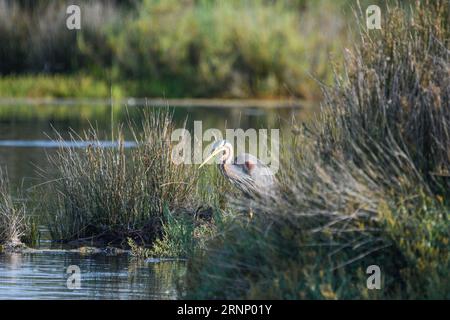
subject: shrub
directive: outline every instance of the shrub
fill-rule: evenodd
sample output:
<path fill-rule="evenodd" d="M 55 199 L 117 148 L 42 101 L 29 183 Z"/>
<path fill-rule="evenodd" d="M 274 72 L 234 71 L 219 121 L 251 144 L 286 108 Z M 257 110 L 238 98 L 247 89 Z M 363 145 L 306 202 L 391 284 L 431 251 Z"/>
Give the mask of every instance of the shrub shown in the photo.
<path fill-rule="evenodd" d="M 0 39 L 4 45 L 0 49 L 0 75 L 26 74 L 67 74 L 82 73 L 96 78 L 115 82 L 125 86 L 129 95 L 180 97 L 263 97 L 294 96 L 306 98 L 317 97 L 321 92 L 312 77 L 326 82 L 331 79 L 331 69 L 326 62 L 327 56 L 345 40 L 342 31 L 344 15 L 329 14 L 340 10 L 340 6 L 326 1 L 250 1 L 164 1 L 146 0 L 129 2 L 109 1 L 79 1 L 82 13 L 82 30 L 73 31 L 65 28 L 67 2 L 63 1 L 47 3 L 25 3 L 0 0 Z M 53 88 L 43 87 L 51 92 Z M 44 91 L 44 96 L 51 94 Z"/>
<path fill-rule="evenodd" d="M 321 1 L 320 6 L 310 4 L 303 14 L 296 6 L 288 2 L 277 2 L 255 1 L 250 4 L 242 1 L 213 2 L 193 1 L 181 4 L 176 1 L 158 1 L 149 0 L 143 1 L 135 20 L 126 26 L 119 36 L 114 38 L 114 48 L 117 59 L 117 71 L 124 77 L 133 77 L 146 85 L 136 89 L 149 95 L 160 95 L 162 91 L 169 96 L 223 96 L 246 97 L 256 96 L 269 97 L 287 95 L 294 95 L 302 97 L 312 97 L 316 86 L 309 73 L 325 80 L 330 73 L 330 69 L 324 63 L 329 52 L 336 44 L 341 24 L 339 18 L 330 20 L 319 12 L 331 9 Z M 321 27 L 326 28 L 328 32 L 319 33 L 314 30 Z"/>

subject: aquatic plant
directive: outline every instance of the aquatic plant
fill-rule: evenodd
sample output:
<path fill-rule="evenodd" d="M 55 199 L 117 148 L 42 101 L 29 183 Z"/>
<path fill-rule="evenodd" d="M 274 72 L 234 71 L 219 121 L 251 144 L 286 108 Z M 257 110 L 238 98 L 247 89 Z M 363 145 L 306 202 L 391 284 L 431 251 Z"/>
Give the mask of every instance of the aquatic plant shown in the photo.
<path fill-rule="evenodd" d="M 175 214 L 165 210 L 165 218 L 162 227 L 162 237 L 154 242 L 151 249 L 148 253 L 148 256 L 155 257 L 184 258 L 189 258 L 205 249 L 207 241 L 215 236 L 216 226 L 216 222 L 219 217 L 219 213 L 213 214 L 213 209 L 209 208 L 207 213 L 199 210 L 193 214 L 186 212 Z"/>
<path fill-rule="evenodd" d="M 48 225 L 54 239 L 65 240 L 79 240 L 85 238 L 122 243 L 128 237 L 141 243 L 148 244 L 160 235 L 164 208 L 175 211 L 194 206 L 197 171 L 191 166 L 182 164 L 176 165 L 171 160 L 172 148 L 171 135 L 172 129 L 171 112 L 165 109 L 160 109 L 145 113 L 140 124 L 129 123 L 136 147 L 126 149 L 122 131 L 119 127 L 114 135 L 117 146 L 110 148 L 100 147 L 98 133 L 93 129 L 82 136 L 71 135 L 73 140 L 95 141 L 84 150 L 63 145 L 55 155 L 48 157 L 53 166 L 49 172 L 41 172 L 49 182 L 43 186 L 43 197 L 50 192 L 54 194 L 45 203 Z"/>
<path fill-rule="evenodd" d="M 0 244 L 14 247 L 22 244 L 22 238 L 26 235 L 28 226 L 28 221 L 26 213 L 27 208 L 24 202 L 13 198 L 7 173 L 2 169 L 0 167 Z"/>
<path fill-rule="evenodd" d="M 280 194 L 269 198 L 256 200 L 252 206 L 255 214 L 251 222 L 237 216 L 230 225 L 209 243 L 207 254 L 197 256 L 189 262 L 187 281 L 187 297 L 194 298 L 356 299 L 361 298 L 449 298 L 450 244 L 450 179 L 450 117 L 449 66 L 450 5 L 447 1 L 419 2 L 412 12 L 407 12 L 398 5 L 389 8 L 382 31 L 365 31 L 365 21 L 359 21 L 360 41 L 353 49 L 346 50 L 343 73 L 337 73 L 334 86 L 324 88 L 325 99 L 319 116 L 307 124 L 293 124 L 292 135 L 284 136 L 285 150 L 279 174 Z M 381 268 L 381 290 L 370 290 L 367 286 L 366 268 L 375 264 Z M 243 211 L 247 206 L 246 200 L 234 197 L 229 200 L 236 211 Z M 355 14 L 362 18 L 362 11 Z"/>

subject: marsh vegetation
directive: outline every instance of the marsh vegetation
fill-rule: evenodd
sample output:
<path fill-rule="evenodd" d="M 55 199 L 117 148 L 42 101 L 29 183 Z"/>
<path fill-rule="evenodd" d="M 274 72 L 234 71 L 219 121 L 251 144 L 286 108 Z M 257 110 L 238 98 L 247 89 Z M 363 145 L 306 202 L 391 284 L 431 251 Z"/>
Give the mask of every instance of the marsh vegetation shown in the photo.
<path fill-rule="evenodd" d="M 327 64 L 328 54 L 345 41 L 345 18 L 340 11 L 349 1 L 341 2 L 292 0 L 275 2 L 262 0 L 251 1 L 153 1 L 79 1 L 83 14 L 82 30 L 73 33 L 65 27 L 65 1 L 47 3 L 1 0 L 0 5 L 0 41 L 11 45 L 0 47 L 0 95 L 12 97 L 43 97 L 109 97 L 111 91 L 114 96 L 169 97 L 289 97 L 293 96 L 305 98 L 318 97 L 320 93 L 311 74 L 323 81 L 331 79 L 331 70 Z M 74 82 L 81 85 L 74 88 Z"/>
<path fill-rule="evenodd" d="M 5 244 L 9 246 L 14 246 L 21 243 L 21 237 L 24 236 L 26 225 L 27 225 L 26 220 L 27 219 L 24 204 L 14 200 L 11 193 L 8 176 L 2 169 L 0 172 L 0 244 Z"/>
<path fill-rule="evenodd" d="M 255 218 L 250 224 L 237 217 L 229 229 L 211 242 L 208 253 L 192 259 L 188 273 L 188 297 L 213 298 L 338 299 L 349 298 L 449 298 L 450 184 L 450 169 L 449 40 L 449 2 L 437 1 L 426 7 L 420 4 L 410 16 L 398 8 L 391 8 L 382 31 L 370 33 L 361 28 L 360 44 L 346 52 L 344 72 L 336 74 L 335 85 L 323 88 L 325 97 L 319 118 L 305 125 L 294 126 L 289 139 L 285 137 L 287 152 L 279 175 L 283 192 L 272 199 L 262 199 L 254 206 Z M 383 272 L 383 290 L 369 290 L 366 286 L 366 267 L 377 264 Z M 238 210 L 245 207 L 245 201 L 234 199 L 232 206 Z"/>
<path fill-rule="evenodd" d="M 343 51 L 343 62 L 329 65 L 332 84 L 321 83 L 323 97 L 320 113 L 308 122 L 293 121 L 282 132 L 281 166 L 277 176 L 280 190 L 269 196 L 252 200 L 253 218 L 248 217 L 248 200 L 233 189 L 214 167 L 200 171 L 192 165 L 176 165 L 170 160 L 173 147 L 170 137 L 174 124 L 171 111 L 166 109 L 147 111 L 137 123 L 131 120 L 113 128 L 110 139 L 118 145 L 112 148 L 99 148 L 100 135 L 94 127 L 82 134 L 73 133 L 70 139 L 92 143 L 86 148 L 63 147 L 48 158 L 52 170 L 40 172 L 46 182 L 35 188 L 48 227 L 54 240 L 79 243 L 86 242 L 131 248 L 135 258 L 160 257 L 188 257 L 185 298 L 321 299 L 398 298 L 449 298 L 450 200 L 450 6 L 448 1 L 420 2 L 411 11 L 397 3 L 388 8 L 382 30 L 367 31 L 364 21 L 359 21 L 359 41 Z M 257 57 L 245 55 L 251 42 L 242 34 L 219 29 L 212 11 L 233 17 L 241 8 L 234 1 L 217 11 L 201 2 L 195 2 L 187 12 L 180 12 L 172 2 L 159 5 L 152 1 L 145 1 L 135 23 L 129 25 L 134 34 L 145 33 L 145 39 L 155 37 L 173 49 L 171 59 L 180 59 L 181 70 L 166 68 L 160 51 L 149 49 L 163 70 L 160 84 L 164 87 L 166 78 L 192 79 L 186 56 L 176 57 L 186 46 L 198 55 L 206 46 L 218 60 L 230 54 L 213 47 L 223 42 L 234 44 L 233 51 L 239 53 L 237 60 L 220 64 L 230 69 L 240 60 L 242 70 L 253 70 L 242 90 L 247 94 L 277 95 L 286 79 L 304 82 L 284 72 L 295 72 L 295 64 L 287 56 L 274 54 L 271 50 L 274 34 L 266 35 L 268 59 L 286 57 L 276 73 L 251 66 Z M 27 205 L 11 196 L 7 181 L 4 177 L 0 185 L 0 240 L 7 241 L 22 239 L 29 225 L 25 214 Z M 297 47 L 296 40 L 282 32 L 292 28 L 298 18 L 283 11 L 285 7 L 261 2 L 258 11 L 262 18 L 250 26 L 234 26 L 240 30 L 254 31 L 269 21 L 288 46 Z M 228 94 L 235 83 L 214 67 L 214 59 L 205 62 L 199 56 L 196 63 L 212 78 L 205 82 L 220 86 L 225 92 L 204 86 L 194 94 Z M 123 37 L 118 48 L 119 65 L 133 76 L 138 68 L 145 75 L 156 66 L 143 64 L 139 54 L 132 62 L 122 60 L 139 40 Z M 200 43 L 180 42 L 172 36 L 183 29 L 169 30 L 165 21 L 180 20 L 183 27 L 194 31 L 197 22 L 212 25 L 210 35 L 197 30 Z M 379 265 L 382 271 L 383 290 L 368 290 L 366 268 L 371 265 Z M 142 18 L 148 13 L 144 8 L 162 11 L 159 22 Z M 125 148 L 125 128 L 131 133 L 135 148 Z M 266 6 L 274 6 L 276 16 L 289 15 L 281 20 L 273 19 Z M 159 28 L 143 28 L 146 22 L 156 24 Z M 364 12 L 357 8 L 354 16 L 362 18 Z M 229 23 L 243 23 L 244 19 L 231 19 Z M 177 94 L 182 94 L 186 88 L 179 84 Z M 224 37 L 214 42 L 218 32 Z M 155 45 L 151 41 L 142 45 Z"/>

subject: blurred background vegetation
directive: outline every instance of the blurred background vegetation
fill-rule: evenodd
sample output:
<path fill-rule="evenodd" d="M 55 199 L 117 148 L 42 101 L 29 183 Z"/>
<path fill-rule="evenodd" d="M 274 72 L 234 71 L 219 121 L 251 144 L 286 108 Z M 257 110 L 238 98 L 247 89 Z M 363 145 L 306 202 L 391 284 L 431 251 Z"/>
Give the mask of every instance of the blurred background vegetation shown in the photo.
<path fill-rule="evenodd" d="M 353 0 L 330 1 L 295 0 L 275 1 L 265 0 L 243 1 L 168 0 L 90 1 L 62 1 L 0 0 L 0 97 L 108 97 L 112 93 L 116 97 L 130 96 L 267 98 L 282 97 L 316 98 L 321 94 L 316 79 L 328 83 L 332 77 L 328 58 L 338 56 L 349 39 L 346 18 Z M 66 26 L 66 7 L 75 3 L 81 7 L 81 30 L 68 30 Z"/>

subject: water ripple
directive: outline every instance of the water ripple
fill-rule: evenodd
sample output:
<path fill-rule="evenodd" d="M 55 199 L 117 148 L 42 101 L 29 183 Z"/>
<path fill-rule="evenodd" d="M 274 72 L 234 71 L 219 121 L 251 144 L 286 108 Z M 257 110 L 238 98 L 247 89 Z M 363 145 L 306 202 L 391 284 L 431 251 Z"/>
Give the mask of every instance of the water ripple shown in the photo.
<path fill-rule="evenodd" d="M 0 147 L 30 148 L 86 148 L 90 146 L 95 147 L 107 148 L 111 148 L 118 147 L 120 143 L 113 141 L 74 141 L 66 140 L 68 141 L 36 140 L 0 140 Z M 124 141 L 122 145 L 126 148 L 130 148 L 134 147 L 138 144 L 133 141 Z"/>
<path fill-rule="evenodd" d="M 10 254 L 0 254 L 0 299 L 149 299 L 175 299 L 177 295 L 176 284 L 184 271 L 185 265 L 179 262 L 163 262 L 155 264 L 138 263 L 132 260 L 126 255 L 112 256 L 98 255 L 86 256 L 69 252 L 65 254 L 38 253 Z M 69 265 L 78 265 L 81 271 L 81 289 L 71 290 L 67 288 L 67 280 L 69 276 L 66 272 Z"/>

